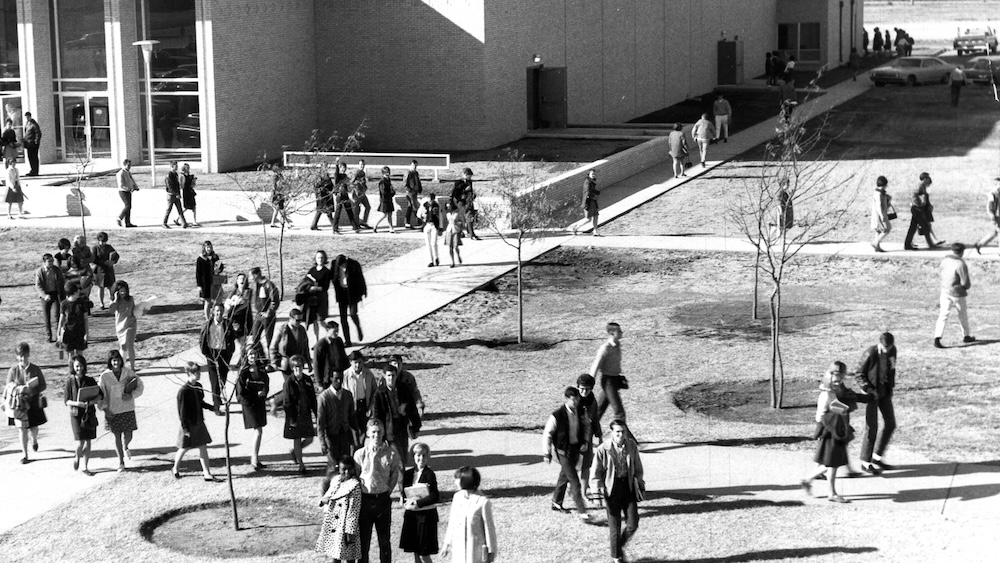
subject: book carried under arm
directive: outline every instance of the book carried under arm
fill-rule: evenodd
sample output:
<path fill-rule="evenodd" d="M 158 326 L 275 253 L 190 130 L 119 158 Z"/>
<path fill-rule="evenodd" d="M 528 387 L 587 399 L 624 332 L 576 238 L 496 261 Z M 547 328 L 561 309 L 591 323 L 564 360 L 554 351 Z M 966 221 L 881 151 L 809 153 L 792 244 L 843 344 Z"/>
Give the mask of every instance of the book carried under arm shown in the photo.
<path fill-rule="evenodd" d="M 76 401 L 80 402 L 90 402 L 96 400 L 100 395 L 101 391 L 99 386 L 88 386 L 82 387 L 78 390 Z"/>
<path fill-rule="evenodd" d="M 429 486 L 425 483 L 418 483 L 404 488 L 403 492 L 406 500 L 420 500 L 430 496 Z"/>

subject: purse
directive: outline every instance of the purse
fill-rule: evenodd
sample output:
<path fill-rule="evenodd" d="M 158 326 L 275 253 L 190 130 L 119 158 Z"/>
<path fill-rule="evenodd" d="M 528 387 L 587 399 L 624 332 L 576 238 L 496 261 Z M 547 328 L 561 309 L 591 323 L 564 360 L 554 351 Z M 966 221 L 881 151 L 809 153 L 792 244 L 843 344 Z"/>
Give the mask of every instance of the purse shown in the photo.
<path fill-rule="evenodd" d="M 887 219 L 891 221 L 897 219 L 898 215 L 897 212 L 894 207 L 890 203 L 889 210 L 887 213 Z"/>

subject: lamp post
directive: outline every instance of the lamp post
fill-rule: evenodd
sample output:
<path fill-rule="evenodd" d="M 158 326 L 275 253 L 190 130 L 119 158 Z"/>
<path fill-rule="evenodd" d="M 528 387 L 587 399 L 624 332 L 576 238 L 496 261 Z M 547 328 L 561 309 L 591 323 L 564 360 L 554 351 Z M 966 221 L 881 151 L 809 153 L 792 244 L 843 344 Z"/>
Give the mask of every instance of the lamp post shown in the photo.
<path fill-rule="evenodd" d="M 155 163 L 155 152 L 154 148 L 155 140 L 155 133 L 153 119 L 152 97 L 151 84 L 151 62 L 153 47 L 160 42 L 152 39 L 133 42 L 133 46 L 140 46 L 145 65 L 145 84 L 147 108 L 147 139 L 151 177 L 151 188 L 155 188 L 156 184 Z"/>

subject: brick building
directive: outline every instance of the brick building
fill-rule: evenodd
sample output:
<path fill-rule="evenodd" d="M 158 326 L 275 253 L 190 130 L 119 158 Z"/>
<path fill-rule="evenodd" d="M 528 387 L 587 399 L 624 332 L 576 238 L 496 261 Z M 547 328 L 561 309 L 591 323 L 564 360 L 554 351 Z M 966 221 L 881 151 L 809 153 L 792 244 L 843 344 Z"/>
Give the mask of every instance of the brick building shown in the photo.
<path fill-rule="evenodd" d="M 31 111 L 43 129 L 42 161 L 73 160 L 83 153 L 93 158 L 145 160 L 148 130 L 144 64 L 135 40 L 155 40 L 151 69 L 154 144 L 158 158 L 201 162 L 203 170 L 222 171 L 251 162 L 262 154 L 277 155 L 284 146 L 298 149 L 314 128 L 348 134 L 364 120 L 367 126 L 365 149 L 413 151 L 488 148 L 515 139 L 531 128 L 572 124 L 621 122 L 711 90 L 720 82 L 736 83 L 763 73 L 763 52 L 779 48 L 798 55 L 802 68 L 846 61 L 851 47 L 861 43 L 861 0 L 837 0 L 0 0 L 0 106 L 20 129 L 23 111 Z"/>

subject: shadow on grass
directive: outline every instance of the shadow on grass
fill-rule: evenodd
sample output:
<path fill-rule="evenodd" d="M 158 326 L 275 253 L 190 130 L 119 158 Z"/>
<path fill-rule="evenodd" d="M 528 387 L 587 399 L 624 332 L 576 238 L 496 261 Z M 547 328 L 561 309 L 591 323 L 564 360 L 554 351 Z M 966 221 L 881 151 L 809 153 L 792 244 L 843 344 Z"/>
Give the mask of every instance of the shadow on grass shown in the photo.
<path fill-rule="evenodd" d="M 676 504 L 656 506 L 640 505 L 640 517 L 665 516 L 687 514 L 700 514 L 770 507 L 799 507 L 805 503 L 798 501 L 776 501 L 754 500 L 738 500 L 734 501 L 714 501 L 675 505 Z"/>
<path fill-rule="evenodd" d="M 464 466 L 473 466 L 481 469 L 485 467 L 516 465 L 524 466 L 540 463 L 541 455 L 509 455 L 495 454 L 470 455 L 470 450 L 440 450 L 434 452 L 434 469 L 439 474 L 446 474 Z M 551 486 L 547 489 L 551 491 Z"/>
<path fill-rule="evenodd" d="M 152 332 L 145 332 L 136 335 L 135 342 L 142 342 L 154 337 L 176 335 L 191 334 L 195 334 L 199 332 L 200 328 L 191 328 L 187 329 L 179 329 L 170 331 Z"/>
<path fill-rule="evenodd" d="M 794 559 L 801 559 L 834 554 L 860 554 L 877 552 L 878 548 L 870 547 L 861 547 L 857 548 L 845 547 L 818 547 L 779 549 L 748 552 L 727 556 L 692 559 L 660 559 L 648 558 L 630 559 L 636 563 L 669 563 L 674 562 L 699 563 L 737 563 L 757 561 Z"/>
<path fill-rule="evenodd" d="M 657 453 L 690 447 L 703 446 L 718 446 L 729 447 L 752 446 L 787 445 L 814 441 L 810 436 L 796 435 L 798 436 L 770 436 L 749 438 L 729 439 L 721 439 L 708 441 L 694 442 L 687 442 L 676 444 L 668 444 L 655 447 L 641 449 L 643 454 Z M 793 408 L 804 408 L 810 405 L 786 407 L 786 409 Z"/>
<path fill-rule="evenodd" d="M 203 307 L 198 303 L 180 303 L 178 304 L 154 305 L 147 311 L 146 315 L 152 315 L 167 314 L 185 311 L 201 311 Z"/>
<path fill-rule="evenodd" d="M 446 411 L 444 412 L 434 412 L 423 415 L 422 419 L 424 422 L 452 418 L 456 418 L 472 416 L 478 417 L 485 416 L 502 416 L 510 414 L 505 412 L 490 412 L 468 411 Z M 424 432 L 425 434 L 431 432 Z"/>

